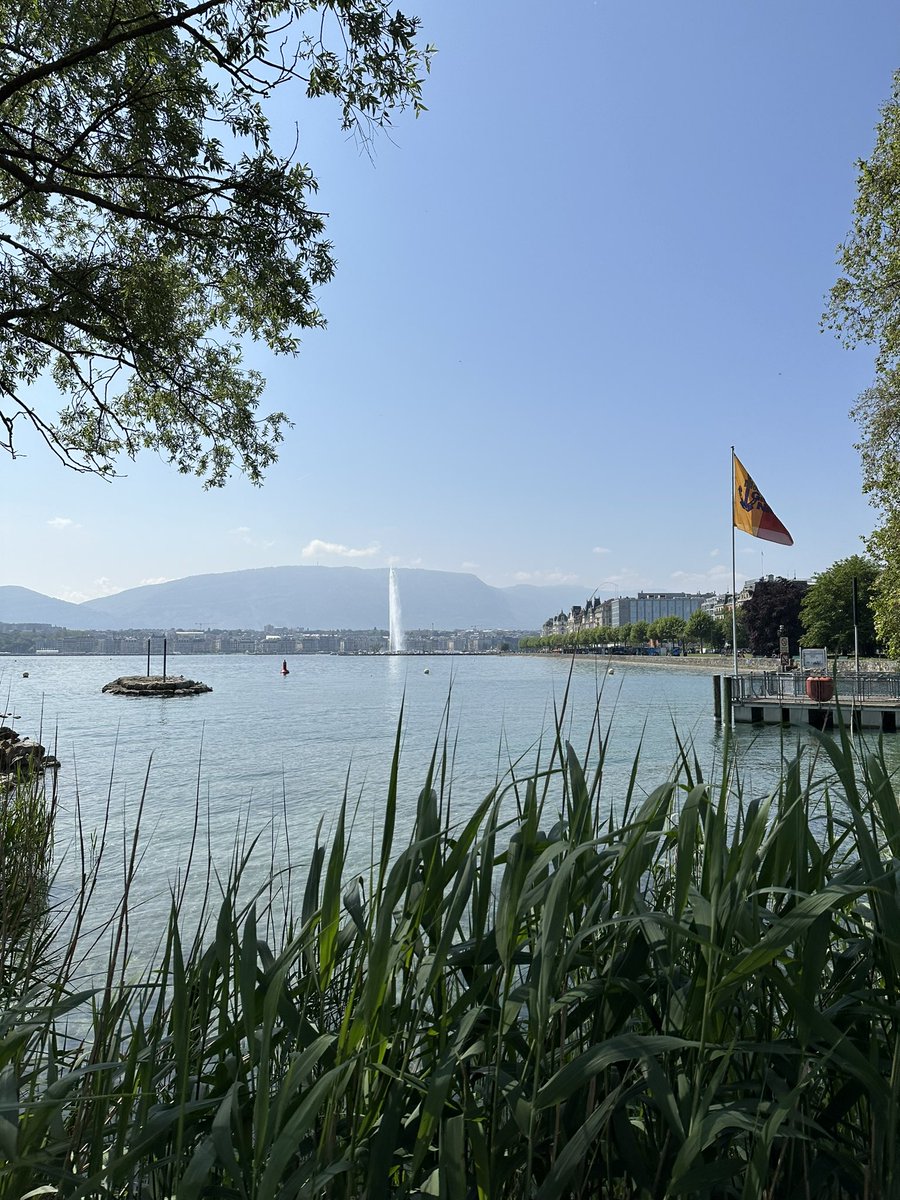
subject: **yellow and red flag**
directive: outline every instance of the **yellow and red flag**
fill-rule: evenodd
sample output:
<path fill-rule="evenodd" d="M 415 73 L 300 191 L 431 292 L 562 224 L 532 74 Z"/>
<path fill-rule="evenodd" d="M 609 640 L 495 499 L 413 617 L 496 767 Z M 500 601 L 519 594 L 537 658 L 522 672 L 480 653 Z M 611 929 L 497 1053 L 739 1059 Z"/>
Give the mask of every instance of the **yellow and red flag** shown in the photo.
<path fill-rule="evenodd" d="M 766 502 L 753 480 L 737 457 L 733 454 L 734 474 L 733 522 L 736 528 L 742 530 L 755 537 L 786 545 L 793 545 L 793 538 Z"/>

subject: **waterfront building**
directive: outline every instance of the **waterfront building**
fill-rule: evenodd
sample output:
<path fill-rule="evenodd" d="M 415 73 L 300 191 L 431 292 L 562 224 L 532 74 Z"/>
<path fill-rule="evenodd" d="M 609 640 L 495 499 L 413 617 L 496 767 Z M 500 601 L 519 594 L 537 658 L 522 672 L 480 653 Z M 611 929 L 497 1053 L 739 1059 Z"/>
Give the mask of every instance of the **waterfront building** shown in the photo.
<path fill-rule="evenodd" d="M 698 609 L 704 606 L 705 602 L 716 599 L 713 593 L 657 592 L 638 592 L 637 597 L 618 597 L 602 601 L 589 600 L 584 607 L 575 604 L 569 614 L 563 612 L 543 623 L 542 632 L 545 636 L 556 633 L 571 633 L 583 628 L 609 627 L 618 628 L 640 621 L 650 623 L 662 617 L 676 616 L 686 621 Z"/>

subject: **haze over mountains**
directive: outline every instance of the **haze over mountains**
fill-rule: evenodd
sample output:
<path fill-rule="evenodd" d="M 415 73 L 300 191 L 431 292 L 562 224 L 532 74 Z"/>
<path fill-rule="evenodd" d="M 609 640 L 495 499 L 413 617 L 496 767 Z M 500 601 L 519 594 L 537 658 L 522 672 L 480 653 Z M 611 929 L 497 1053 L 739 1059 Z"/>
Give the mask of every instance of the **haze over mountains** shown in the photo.
<path fill-rule="evenodd" d="M 314 629 L 351 629 L 388 628 L 388 568 L 285 566 L 202 575 L 125 590 L 117 594 L 75 605 L 17 586 L 0 587 L 0 623 L 45 623 L 77 629 L 261 629 L 267 626 Z M 404 628 L 462 629 L 466 628 L 536 630 L 551 615 L 584 599 L 573 585 L 492 587 L 473 574 L 397 568 Z"/>

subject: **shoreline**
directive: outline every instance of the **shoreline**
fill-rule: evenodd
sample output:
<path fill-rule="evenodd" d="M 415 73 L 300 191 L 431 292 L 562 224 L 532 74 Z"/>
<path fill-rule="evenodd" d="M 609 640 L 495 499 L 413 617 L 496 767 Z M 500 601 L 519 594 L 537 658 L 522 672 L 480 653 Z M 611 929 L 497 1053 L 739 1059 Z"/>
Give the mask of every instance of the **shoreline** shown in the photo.
<path fill-rule="evenodd" d="M 711 676 L 719 674 L 733 674 L 734 662 L 732 656 L 719 654 L 659 655 L 632 655 L 580 652 L 574 655 L 570 652 L 520 651 L 517 653 L 535 657 L 579 658 L 601 660 L 610 666 L 621 665 L 637 666 L 707 674 Z M 741 657 L 738 664 L 739 672 L 780 671 L 780 659 L 769 657 Z M 870 674 L 882 674 L 898 672 L 898 665 L 894 660 L 882 659 L 860 659 L 860 672 Z M 854 661 L 852 657 L 842 655 L 829 661 L 829 675 L 837 661 L 840 675 L 854 670 Z"/>

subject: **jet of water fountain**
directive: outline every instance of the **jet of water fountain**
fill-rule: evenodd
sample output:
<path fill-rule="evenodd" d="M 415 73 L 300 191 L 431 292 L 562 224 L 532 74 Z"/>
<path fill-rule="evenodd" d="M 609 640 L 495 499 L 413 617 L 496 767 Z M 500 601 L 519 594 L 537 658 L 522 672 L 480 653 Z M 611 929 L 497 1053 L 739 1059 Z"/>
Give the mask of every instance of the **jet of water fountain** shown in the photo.
<path fill-rule="evenodd" d="M 389 571 L 389 652 L 394 653 L 402 653 L 405 648 L 405 641 L 402 620 L 402 614 L 399 591 L 395 569 L 391 567 Z"/>

